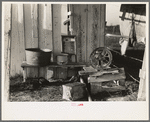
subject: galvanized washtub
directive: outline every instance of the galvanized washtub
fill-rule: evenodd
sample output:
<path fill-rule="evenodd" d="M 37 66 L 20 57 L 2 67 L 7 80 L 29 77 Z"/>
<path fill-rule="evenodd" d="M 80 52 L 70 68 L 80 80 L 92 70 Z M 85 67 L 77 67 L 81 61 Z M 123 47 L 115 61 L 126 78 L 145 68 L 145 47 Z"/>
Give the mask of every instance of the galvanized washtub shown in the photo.
<path fill-rule="evenodd" d="M 26 63 L 30 65 L 45 66 L 50 64 L 51 56 L 52 51 L 50 49 L 46 49 L 34 48 L 27 48 L 26 50 L 25 48 L 26 58 Z"/>

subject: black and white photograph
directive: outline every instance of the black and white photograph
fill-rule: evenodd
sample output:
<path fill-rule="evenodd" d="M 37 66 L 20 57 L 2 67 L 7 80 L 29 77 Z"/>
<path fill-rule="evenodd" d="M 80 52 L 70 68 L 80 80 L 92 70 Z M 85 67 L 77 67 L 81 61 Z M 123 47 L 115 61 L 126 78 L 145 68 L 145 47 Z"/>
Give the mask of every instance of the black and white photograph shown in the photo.
<path fill-rule="evenodd" d="M 2 70 L 1 68 L 2 76 L 2 117 L 5 120 L 56 120 L 83 120 L 115 120 L 119 119 L 126 120 L 141 120 L 148 120 L 149 84 L 149 73 L 148 75 L 149 66 L 149 6 L 148 2 L 76 2 L 19 2 L 2 2 Z M 128 113 L 123 111 L 130 109 Z M 37 115 L 33 112 L 33 108 L 37 114 Z M 47 112 L 48 116 L 43 112 Z M 15 113 L 16 110 L 19 114 Z"/>

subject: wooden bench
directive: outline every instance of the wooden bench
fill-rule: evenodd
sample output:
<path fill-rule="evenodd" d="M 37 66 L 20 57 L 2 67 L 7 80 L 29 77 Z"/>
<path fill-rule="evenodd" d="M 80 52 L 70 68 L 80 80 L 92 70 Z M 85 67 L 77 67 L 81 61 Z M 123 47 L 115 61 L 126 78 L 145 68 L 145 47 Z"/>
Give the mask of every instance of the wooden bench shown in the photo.
<path fill-rule="evenodd" d="M 55 68 L 60 67 L 65 68 L 72 67 L 70 68 L 81 67 L 85 67 L 86 65 L 85 64 L 77 63 L 69 63 L 65 65 L 59 65 L 55 62 L 52 62 L 48 65 L 44 67 L 48 67 L 48 69 L 51 68 Z M 35 65 L 31 65 L 26 63 L 26 61 L 22 61 L 24 62 L 21 64 L 21 66 L 23 69 L 23 82 L 26 82 L 27 77 L 26 74 L 26 69 L 27 67 L 30 68 L 36 67 L 39 68 L 44 66 Z"/>

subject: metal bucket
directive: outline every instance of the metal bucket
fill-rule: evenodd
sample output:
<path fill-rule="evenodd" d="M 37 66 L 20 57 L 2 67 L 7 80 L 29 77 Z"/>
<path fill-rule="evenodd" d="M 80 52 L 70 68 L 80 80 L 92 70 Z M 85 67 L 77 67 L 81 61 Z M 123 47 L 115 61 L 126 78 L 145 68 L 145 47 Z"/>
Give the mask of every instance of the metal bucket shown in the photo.
<path fill-rule="evenodd" d="M 26 63 L 30 65 L 45 66 L 50 64 L 51 56 L 52 51 L 48 49 L 44 49 L 34 48 L 27 48 L 26 50 L 25 48 L 26 58 Z"/>
<path fill-rule="evenodd" d="M 60 54 L 62 55 L 58 55 L 57 58 L 57 64 L 60 65 L 64 65 L 68 63 L 68 55 L 66 54 Z"/>

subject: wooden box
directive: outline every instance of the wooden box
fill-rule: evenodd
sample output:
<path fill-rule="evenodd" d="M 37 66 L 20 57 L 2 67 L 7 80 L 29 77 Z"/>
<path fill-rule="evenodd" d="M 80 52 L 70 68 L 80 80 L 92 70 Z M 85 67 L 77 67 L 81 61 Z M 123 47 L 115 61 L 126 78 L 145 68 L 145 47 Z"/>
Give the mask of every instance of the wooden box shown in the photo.
<path fill-rule="evenodd" d="M 73 35 L 68 36 L 70 35 L 62 35 L 62 53 L 72 54 L 76 54 L 76 43 L 75 36 Z"/>
<path fill-rule="evenodd" d="M 75 83 L 70 83 L 63 85 L 63 99 L 75 101 L 78 100 L 85 98 L 87 98 L 87 96 L 86 85 L 83 83 L 77 82 L 73 82 Z"/>
<path fill-rule="evenodd" d="M 125 82 L 125 77 L 126 79 L 124 68 L 120 68 L 119 71 L 119 73 L 113 74 L 105 74 L 98 77 L 94 77 L 90 76 L 88 79 L 88 83 L 90 83 L 90 86 L 91 94 L 95 94 L 103 91 L 110 91 L 108 92 L 116 91 L 125 90 L 125 86 L 124 88 Z M 115 80 L 119 82 L 119 84 L 115 83 L 117 84 L 114 83 Z M 105 85 L 106 84 L 108 85 Z"/>

